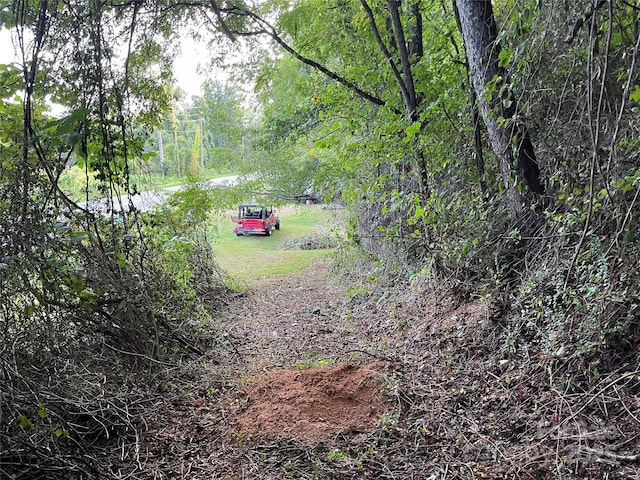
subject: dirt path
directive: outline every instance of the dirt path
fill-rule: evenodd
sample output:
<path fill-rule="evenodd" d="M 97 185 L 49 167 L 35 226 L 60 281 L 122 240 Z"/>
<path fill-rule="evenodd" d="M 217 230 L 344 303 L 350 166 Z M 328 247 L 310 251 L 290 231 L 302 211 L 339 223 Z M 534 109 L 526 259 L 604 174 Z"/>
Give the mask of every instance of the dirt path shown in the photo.
<path fill-rule="evenodd" d="M 144 467 L 153 478 L 279 478 L 287 469 L 278 464 L 274 475 L 263 473 L 263 460 L 269 464 L 273 461 L 255 450 L 280 445 L 284 438 L 300 447 L 327 441 L 338 435 L 372 432 L 389 407 L 386 395 L 385 377 L 394 364 L 384 354 L 385 344 L 371 331 L 376 315 L 353 315 L 359 304 L 345 298 L 346 285 L 329 272 L 327 262 L 317 264 L 299 274 L 267 280 L 236 298 L 223 317 L 228 345 L 225 358 L 214 352 L 216 365 L 204 361 L 201 370 L 194 364 L 180 372 L 182 376 L 169 383 L 162 403 L 155 407 L 161 417 L 142 440 L 150 455 Z"/>
<path fill-rule="evenodd" d="M 355 319 L 345 300 L 345 286 L 328 272 L 329 266 L 325 263 L 320 263 L 301 273 L 290 277 L 270 279 L 247 293 L 241 302 L 237 303 L 230 316 L 229 325 L 237 349 L 240 354 L 238 366 L 249 373 L 258 370 L 299 366 L 310 366 L 324 361 L 325 365 L 340 360 L 349 360 L 349 354 L 359 350 L 368 350 L 374 347 L 374 341 L 367 333 L 367 326 L 362 324 L 360 319 Z"/>
<path fill-rule="evenodd" d="M 220 320 L 228 339 L 224 356 L 219 348 L 200 361 L 182 367 L 165 387 L 149 419 L 149 430 L 136 446 L 137 457 L 127 460 L 139 466 L 130 478 L 239 479 L 327 479 L 532 478 L 640 478 L 637 451 L 640 435 L 640 382 L 637 364 L 609 370 L 601 363 L 600 378 L 574 376 L 572 389 L 559 390 L 554 380 L 582 366 L 538 356 L 507 342 L 512 326 L 493 316 L 485 304 L 478 302 L 454 308 L 400 288 L 365 296 L 346 296 L 355 286 L 330 274 L 328 264 L 319 264 L 297 275 L 267 280 L 234 300 Z"/>

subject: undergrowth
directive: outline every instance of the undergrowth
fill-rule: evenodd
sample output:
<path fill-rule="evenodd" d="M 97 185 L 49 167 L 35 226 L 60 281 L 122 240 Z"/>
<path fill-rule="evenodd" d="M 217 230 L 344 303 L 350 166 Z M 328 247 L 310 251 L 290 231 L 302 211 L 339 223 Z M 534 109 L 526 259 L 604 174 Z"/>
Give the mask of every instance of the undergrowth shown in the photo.
<path fill-rule="evenodd" d="M 11 478 L 96 478 L 115 475 L 99 458 L 114 455 L 124 444 L 136 439 L 145 428 L 145 411 L 164 370 L 176 367 L 181 359 L 192 356 L 221 342 L 213 315 L 222 303 L 227 290 L 225 275 L 218 269 L 209 241 L 195 224 L 176 230 L 172 215 L 162 212 L 154 215 L 99 216 L 80 214 L 58 219 L 45 245 L 36 255 L 37 262 L 31 263 L 31 253 L 15 253 L 24 261 L 4 264 L 0 277 L 3 298 L 0 319 L 0 476 Z"/>

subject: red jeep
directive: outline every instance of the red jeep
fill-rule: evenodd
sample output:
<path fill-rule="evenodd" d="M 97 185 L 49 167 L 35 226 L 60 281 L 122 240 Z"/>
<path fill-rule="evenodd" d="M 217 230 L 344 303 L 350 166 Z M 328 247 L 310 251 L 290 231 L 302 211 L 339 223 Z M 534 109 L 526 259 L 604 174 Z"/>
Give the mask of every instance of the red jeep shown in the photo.
<path fill-rule="evenodd" d="M 274 213 L 273 209 L 268 207 L 254 204 L 239 205 L 237 218 L 231 217 L 236 224 L 234 228 L 234 233 L 239 236 L 249 234 L 264 234 L 269 236 L 273 228 L 280 230 L 280 220 Z"/>

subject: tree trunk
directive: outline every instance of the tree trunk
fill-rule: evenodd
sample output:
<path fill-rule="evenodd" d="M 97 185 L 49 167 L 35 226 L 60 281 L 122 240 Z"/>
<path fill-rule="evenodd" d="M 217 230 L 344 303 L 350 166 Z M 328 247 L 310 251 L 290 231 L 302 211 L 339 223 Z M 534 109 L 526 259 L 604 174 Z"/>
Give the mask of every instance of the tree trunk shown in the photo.
<path fill-rule="evenodd" d="M 536 162 L 533 146 L 525 125 L 515 125 L 514 115 L 516 111 L 516 100 L 510 97 L 508 91 L 502 93 L 502 88 L 506 83 L 506 71 L 499 66 L 500 49 L 496 42 L 498 32 L 490 0 L 453 0 L 459 16 L 459 24 L 463 40 L 474 89 L 479 99 L 480 112 L 484 121 L 492 148 L 498 157 L 502 177 L 507 193 L 511 218 L 516 219 L 521 215 L 524 200 L 517 190 L 517 178 L 527 185 L 532 192 L 543 193 L 543 188 L 540 183 L 538 166 Z M 513 174 L 516 166 L 517 177 Z"/>
<path fill-rule="evenodd" d="M 402 95 L 407 123 L 412 126 L 419 120 L 418 109 L 421 99 L 417 96 L 413 75 L 413 66 L 423 56 L 423 45 L 422 22 L 419 1 L 410 4 L 410 13 L 411 19 L 407 28 L 403 25 L 400 13 L 401 7 L 401 0 L 387 0 L 387 5 L 390 15 L 385 22 L 386 27 L 391 36 L 389 47 L 384 41 L 378 29 L 374 14 L 367 0 L 360 0 L 362 6 L 367 14 L 372 32 L 381 51 L 387 60 Z M 417 134 L 413 139 L 413 155 L 420 179 L 420 194 L 425 198 L 428 194 L 428 174 L 426 160 Z M 400 67 L 397 63 L 396 54 L 399 59 Z"/>
<path fill-rule="evenodd" d="M 388 0 L 387 3 L 391 17 L 391 22 L 395 40 L 399 50 L 400 60 L 403 76 L 403 88 L 402 89 L 406 112 L 409 123 L 412 124 L 417 120 L 417 99 L 414 82 L 411 62 L 409 50 L 400 16 L 400 0 Z M 416 32 L 414 32 L 414 37 L 416 36 Z"/>

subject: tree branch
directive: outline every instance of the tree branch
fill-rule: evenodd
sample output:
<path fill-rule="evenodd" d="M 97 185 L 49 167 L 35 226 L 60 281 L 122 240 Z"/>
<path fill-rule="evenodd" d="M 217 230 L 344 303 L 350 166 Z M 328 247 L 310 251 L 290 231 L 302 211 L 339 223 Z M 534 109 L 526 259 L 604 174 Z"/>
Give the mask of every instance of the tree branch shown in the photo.
<path fill-rule="evenodd" d="M 313 60 L 302 55 L 282 39 L 271 24 L 253 12 L 235 7 L 228 9 L 220 9 L 226 13 L 231 13 L 239 15 L 243 15 L 250 18 L 263 28 L 258 32 L 263 32 L 271 38 L 287 52 L 305 64 L 319 71 L 331 79 L 343 85 L 354 92 L 361 97 L 378 106 L 387 106 L 387 102 L 376 96 L 364 90 L 351 81 Z M 247 32 L 232 31 L 237 35 L 247 35 Z M 403 114 L 398 110 L 392 107 L 392 111 L 397 114 Z"/>
<path fill-rule="evenodd" d="M 234 43 L 236 39 L 233 33 L 230 29 L 222 15 L 221 11 L 215 0 L 211 0 L 210 3 L 211 8 L 214 12 L 218 20 L 223 31 Z"/>
<path fill-rule="evenodd" d="M 267 35 L 290 54 L 305 64 L 322 73 L 329 78 L 341 84 L 362 98 L 377 106 L 388 106 L 387 102 L 379 97 L 362 89 L 358 85 L 315 61 L 301 54 L 286 42 L 276 31 L 275 27 L 255 12 L 237 6 L 227 7 L 222 7 L 214 0 L 209 0 L 204 2 L 196 0 L 180 0 L 170 5 L 170 9 L 181 7 L 200 7 L 211 8 L 220 22 L 220 26 L 223 31 L 230 39 L 234 40 L 238 37 L 246 37 L 262 35 Z M 260 28 L 254 30 L 246 31 L 231 29 L 224 18 L 224 14 L 231 15 L 244 16 L 254 21 Z M 396 114 L 402 115 L 401 111 L 391 106 L 391 111 Z"/>
<path fill-rule="evenodd" d="M 417 120 L 416 116 L 416 111 L 417 103 L 414 82 L 411 67 L 406 41 L 398 7 L 400 1 L 396 0 L 387 0 L 387 4 L 390 11 L 393 29 L 399 49 L 402 68 L 403 69 L 405 89 L 403 91 L 403 95 L 408 118 L 411 123 Z"/>

